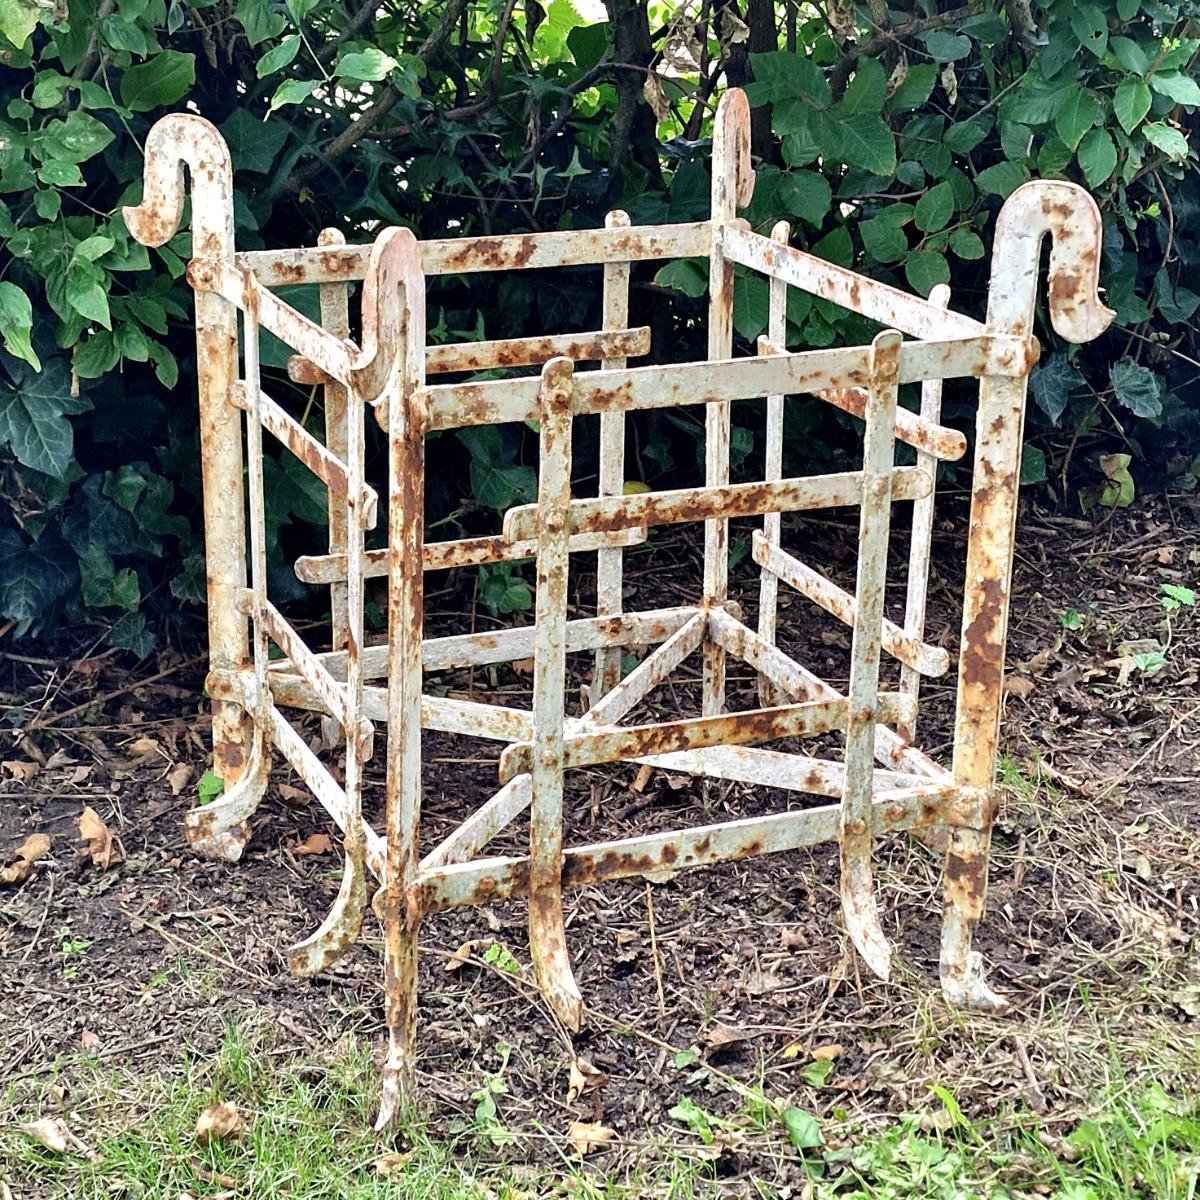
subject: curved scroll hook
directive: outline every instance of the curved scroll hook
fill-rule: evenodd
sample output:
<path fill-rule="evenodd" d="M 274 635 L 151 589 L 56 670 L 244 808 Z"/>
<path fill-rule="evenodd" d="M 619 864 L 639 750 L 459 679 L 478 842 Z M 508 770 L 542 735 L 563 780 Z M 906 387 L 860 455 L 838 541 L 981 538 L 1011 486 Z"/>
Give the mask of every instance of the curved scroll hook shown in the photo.
<path fill-rule="evenodd" d="M 713 141 L 712 201 L 714 218 L 730 219 L 734 216 L 732 196 L 738 206 L 745 207 L 751 202 L 755 184 L 755 173 L 751 165 L 750 108 L 745 92 L 739 88 L 728 88 L 719 102 L 714 122 Z"/>
<path fill-rule="evenodd" d="M 399 354 L 405 353 L 405 379 L 420 382 L 424 368 L 425 285 L 419 244 L 412 231 L 402 227 L 390 227 L 380 234 L 373 245 L 362 288 L 362 348 L 350 365 L 356 388 L 365 399 L 372 402 L 380 396 L 391 377 Z"/>
<path fill-rule="evenodd" d="M 142 204 L 122 208 L 126 226 L 138 242 L 155 248 L 164 244 L 175 234 L 182 220 L 185 191 L 183 165 L 191 168 L 193 257 L 226 259 L 232 257 L 234 244 L 232 189 L 233 170 L 228 148 L 217 128 L 204 118 L 190 114 L 171 114 L 160 119 L 152 128 L 146 142 Z"/>
<path fill-rule="evenodd" d="M 1092 196 L 1079 185 L 1064 181 L 1039 180 L 1026 183 L 1013 192 L 1003 205 L 996 224 L 987 321 L 990 328 L 1028 337 L 1032 327 L 1043 237 L 1051 236 L 1048 303 L 1053 329 L 1067 341 L 1080 344 L 1097 338 L 1116 316 L 1099 298 L 1099 267 L 1103 233 L 1100 212 Z"/>

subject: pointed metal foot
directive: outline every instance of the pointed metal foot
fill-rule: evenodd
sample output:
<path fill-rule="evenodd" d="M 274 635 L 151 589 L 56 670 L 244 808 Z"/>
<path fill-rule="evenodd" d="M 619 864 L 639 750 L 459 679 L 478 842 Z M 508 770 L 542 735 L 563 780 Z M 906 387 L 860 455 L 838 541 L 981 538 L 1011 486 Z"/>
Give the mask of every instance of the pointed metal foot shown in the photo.
<path fill-rule="evenodd" d="M 293 974 L 302 977 L 312 976 L 327 968 L 350 949 L 359 937 L 368 900 L 364 847 L 360 841 L 352 848 L 348 845 L 339 893 L 326 919 L 312 935 L 292 947 L 288 952 L 289 968 Z"/>
<path fill-rule="evenodd" d="M 242 776 L 219 797 L 208 804 L 191 809 L 184 816 L 185 832 L 189 845 L 200 856 L 234 863 L 241 858 L 249 839 L 248 819 L 256 810 L 264 797 L 268 779 L 270 762 L 263 735 L 256 732 L 251 745 L 250 760 Z"/>
<path fill-rule="evenodd" d="M 857 951 L 873 974 L 885 982 L 890 978 L 892 948 L 882 932 L 874 897 L 869 884 L 865 894 L 843 874 L 842 905 L 848 932 Z"/>
<path fill-rule="evenodd" d="M 380 1105 L 374 1126 L 375 1132 L 383 1132 L 398 1122 L 403 1110 L 403 1101 L 411 1086 L 405 1079 L 406 1072 L 403 1064 L 395 1062 L 390 1054 L 389 1058 L 382 1071 L 381 1080 Z"/>
<path fill-rule="evenodd" d="M 530 897 L 530 945 L 536 980 L 540 990 L 557 1018 L 573 1032 L 578 1032 L 582 1024 L 582 997 L 574 976 L 567 951 L 560 890 L 555 887 L 536 890 Z"/>
<path fill-rule="evenodd" d="M 986 1012 L 1000 1012 L 1009 1008 L 1009 1001 L 991 989 L 986 980 L 982 955 L 974 950 L 966 955 L 965 965 L 960 967 L 943 961 L 940 967 L 940 977 L 943 994 L 947 1002 L 958 1008 Z"/>

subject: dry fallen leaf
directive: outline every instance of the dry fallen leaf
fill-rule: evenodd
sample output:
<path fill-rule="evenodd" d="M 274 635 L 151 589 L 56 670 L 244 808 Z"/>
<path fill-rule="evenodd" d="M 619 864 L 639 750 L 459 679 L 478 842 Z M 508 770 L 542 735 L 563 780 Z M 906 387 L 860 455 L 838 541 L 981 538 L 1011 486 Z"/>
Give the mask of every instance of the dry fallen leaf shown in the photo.
<path fill-rule="evenodd" d="M 15 781 L 21 783 L 28 783 L 40 772 L 40 766 L 36 762 L 16 760 L 7 760 L 0 763 L 0 768 Z"/>
<path fill-rule="evenodd" d="M 196 1141 L 203 1147 L 211 1142 L 227 1140 L 237 1136 L 244 1126 L 244 1118 L 236 1104 L 226 1101 L 212 1103 L 202 1111 L 197 1120 L 195 1131 Z"/>
<path fill-rule="evenodd" d="M 710 1053 L 714 1053 L 747 1040 L 751 1035 L 745 1030 L 727 1026 L 719 1023 L 713 1025 L 705 1032 L 703 1041 L 706 1048 Z"/>
<path fill-rule="evenodd" d="M 94 865 L 106 870 L 124 859 L 115 844 L 111 833 L 99 815 L 89 806 L 85 806 L 78 820 L 80 838 L 87 843 L 88 853 Z"/>
<path fill-rule="evenodd" d="M 33 865 L 48 853 L 51 845 L 49 837 L 42 832 L 28 836 L 23 844 L 15 850 L 11 864 L 0 868 L 0 883 L 9 885 L 23 883 L 31 874 Z"/>
<path fill-rule="evenodd" d="M 607 1085 L 609 1081 L 606 1074 L 584 1059 L 576 1057 L 570 1065 L 567 1102 L 572 1103 L 580 1097 L 592 1091 L 597 1090 Z"/>
<path fill-rule="evenodd" d="M 88 780 L 94 770 L 94 764 L 81 764 L 76 766 L 67 781 L 71 785 L 80 785 Z"/>
<path fill-rule="evenodd" d="M 583 1156 L 609 1146 L 615 1136 L 615 1132 L 610 1128 L 595 1122 L 574 1121 L 569 1126 L 567 1136 L 572 1146 L 579 1155 Z"/>
<path fill-rule="evenodd" d="M 810 1052 L 810 1058 L 815 1061 L 834 1061 L 843 1055 L 843 1045 L 836 1043 L 829 1043 L 813 1047 Z"/>
<path fill-rule="evenodd" d="M 130 755 L 135 758 L 147 757 L 158 752 L 160 748 L 160 741 L 147 735 L 142 735 L 133 742 L 128 748 Z"/>
<path fill-rule="evenodd" d="M 46 1117 L 37 1121 L 19 1126 L 22 1131 L 40 1142 L 49 1149 L 59 1153 L 78 1153 L 92 1161 L 97 1157 L 94 1151 L 72 1133 L 60 1118 Z"/>
<path fill-rule="evenodd" d="M 305 790 L 286 783 L 281 783 L 276 786 L 280 797 L 285 803 L 295 807 L 307 807 L 311 801 L 311 795 Z"/>
<path fill-rule="evenodd" d="M 805 1051 L 805 1043 L 800 1041 L 788 1043 L 781 1052 L 781 1057 L 786 1060 L 791 1060 L 796 1058 Z"/>
<path fill-rule="evenodd" d="M 80 1039 L 82 1047 L 86 1050 L 97 1050 L 102 1044 L 102 1040 L 94 1031 L 85 1028 L 81 1033 Z"/>
<path fill-rule="evenodd" d="M 1018 675 L 1008 675 L 1004 681 L 1004 688 L 1006 695 L 1013 695 L 1020 699 L 1026 699 L 1034 691 L 1035 685 L 1033 680 Z"/>
<path fill-rule="evenodd" d="M 179 763 L 166 776 L 172 795 L 178 796 L 192 779 L 193 769 L 189 763 Z"/>
<path fill-rule="evenodd" d="M 468 961 L 482 942 L 474 939 L 462 943 L 444 965 L 445 973 L 452 974 L 458 972 Z"/>
<path fill-rule="evenodd" d="M 413 1157 L 413 1151 L 401 1153 L 397 1152 L 385 1153 L 375 1160 L 373 1166 L 377 1175 L 387 1177 L 408 1165 Z"/>
<path fill-rule="evenodd" d="M 291 847 L 294 855 L 302 857 L 330 853 L 333 848 L 331 838 L 326 833 L 313 833 L 302 842 Z"/>

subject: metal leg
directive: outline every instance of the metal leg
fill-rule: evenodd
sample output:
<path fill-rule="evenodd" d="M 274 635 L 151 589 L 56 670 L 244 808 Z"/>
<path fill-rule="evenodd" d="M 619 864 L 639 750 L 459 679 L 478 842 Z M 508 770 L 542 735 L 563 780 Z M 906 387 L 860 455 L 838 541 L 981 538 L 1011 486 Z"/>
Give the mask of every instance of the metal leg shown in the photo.
<path fill-rule="evenodd" d="M 533 719 L 534 730 L 531 778 L 529 923 L 531 953 L 538 984 L 557 1016 L 572 1030 L 580 1029 L 583 1002 L 573 975 L 567 950 L 562 906 L 563 738 L 564 730 L 565 660 L 571 456 L 573 363 L 561 358 L 551 360 L 542 370 L 538 515 L 538 538 Z"/>

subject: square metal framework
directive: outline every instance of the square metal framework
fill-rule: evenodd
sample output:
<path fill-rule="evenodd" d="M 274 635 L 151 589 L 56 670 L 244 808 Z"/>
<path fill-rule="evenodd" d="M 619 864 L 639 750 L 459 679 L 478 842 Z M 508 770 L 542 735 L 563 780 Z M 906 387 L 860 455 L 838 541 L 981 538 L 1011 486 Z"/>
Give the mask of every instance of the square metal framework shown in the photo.
<path fill-rule="evenodd" d="M 360 247 L 327 229 L 316 247 L 239 253 L 235 245 L 231 158 L 218 131 L 198 115 L 162 118 L 147 139 L 143 203 L 124 211 L 129 230 L 145 245 L 163 245 L 182 222 L 185 164 L 191 171 L 193 257 L 187 275 L 195 291 L 215 768 L 227 785 L 223 797 L 186 815 L 186 834 L 197 851 L 236 861 L 267 783 L 272 748 L 299 773 L 344 834 L 342 887 L 326 921 L 290 952 L 293 971 L 321 971 L 358 939 L 373 873 L 384 936 L 388 1047 L 379 1124 L 388 1123 L 413 1085 L 418 932 L 425 914 L 524 893 L 529 899 L 530 948 L 538 984 L 557 1016 L 577 1030 L 583 1014 L 562 920 L 564 887 L 838 841 L 845 926 L 866 964 L 886 980 L 892 956 L 875 908 L 872 839 L 887 830 L 946 830 L 941 986 L 952 1004 L 1000 1008 L 970 942 L 985 896 L 1027 373 L 1039 356 L 1032 330 L 1042 244 L 1051 238 L 1048 307 L 1054 330 L 1073 343 L 1095 339 L 1113 318 L 1098 297 L 1101 216 L 1087 192 L 1066 181 L 1027 182 L 1007 199 L 997 219 L 986 322 L 953 312 L 945 286 L 923 299 L 790 247 L 786 222 L 763 237 L 735 215 L 753 196 L 746 96 L 730 89 L 715 113 L 711 215 L 708 221 L 638 228 L 614 211 L 604 229 L 419 242 L 408 229 L 390 228 Z M 624 761 L 829 797 L 833 804 L 590 845 L 563 846 L 563 775 L 573 767 Z M 936 466 L 966 453 L 966 437 L 940 423 L 941 383 L 945 378 L 978 378 L 979 390 L 952 767 L 941 766 L 915 746 L 920 677 L 948 673 L 952 656 L 923 639 Z M 603 264 L 603 328 L 594 332 L 426 347 L 425 279 L 434 275 Z M 433 430 L 537 420 L 540 453 L 537 503 L 509 509 L 499 536 L 425 542 L 424 437 Z M 298 577 L 331 588 L 331 651 L 315 652 L 267 595 L 262 432 L 290 449 L 329 489 L 329 553 L 298 560 Z M 649 351 L 649 329 L 629 326 L 630 263 L 691 256 L 709 259 L 708 356 L 701 362 L 628 368 L 626 358 Z M 536 620 L 532 626 L 430 639 L 422 636 L 426 570 L 536 558 Z M 423 857 L 419 852 L 422 729 L 468 734 L 504 742 L 497 793 Z M 623 495 L 625 412 L 683 405 L 705 405 L 705 483 L 700 487 Z M 703 579 L 693 605 L 630 613 L 622 607 L 622 549 L 644 539 L 651 525 L 704 521 Z M 781 475 L 784 396 L 810 393 L 865 420 L 862 469 L 793 479 Z M 778 586 L 795 589 L 852 630 L 850 685 L 843 694 L 776 647 Z M 857 506 L 860 538 L 855 591 L 844 590 L 782 547 L 781 513 Z M 870 345 L 792 352 L 784 344 L 787 289 L 794 286 L 886 326 Z M 532 711 L 423 693 L 423 671 L 533 658 Z M 262 328 L 292 347 L 291 377 L 324 387 L 327 440 L 320 442 L 262 389 L 258 351 Z M 703 655 L 702 714 L 650 725 L 621 721 L 692 652 Z M 727 599 L 729 518 L 762 516 L 752 550 L 762 575 L 758 627 L 750 630 Z M 730 483 L 730 404 L 766 397 L 766 468 L 761 481 Z M 733 358 L 732 301 L 735 264 L 769 279 L 769 328 L 754 357 Z M 904 625 L 883 614 L 892 505 L 913 503 Z M 572 421 L 586 413 L 600 415 L 599 495 L 571 497 Z M 286 715 L 293 709 L 323 712 L 345 736 L 344 775 L 339 783 Z M 362 817 L 363 770 L 378 722 L 386 723 L 386 829 L 381 836 Z M 569 555 L 597 553 L 596 616 L 567 620 Z M 368 407 L 388 434 L 389 472 L 385 507 L 364 476 L 364 421 Z M 565 712 L 565 654 L 595 651 L 590 708 L 579 718 Z M 731 654 L 759 673 L 760 708 L 725 712 L 725 662 Z M 387 643 L 364 643 L 364 586 L 369 577 L 387 576 Z M 762 742 L 832 732 L 845 735 L 841 760 L 762 749 Z M 528 808 L 531 832 L 526 856 L 481 856 L 489 841 Z M 282 300 L 274 289 L 299 282 L 320 285 L 319 325 Z M 429 375 L 540 365 L 541 375 L 434 384 Z M 361 280 L 361 337 L 350 340 L 349 283 Z M 899 688 L 880 689 L 881 652 L 901 662 Z M 901 384 L 921 383 L 919 414 L 896 405 Z M 623 680 L 621 649 L 656 646 Z M 385 520 L 386 548 L 367 552 L 364 533 Z M 916 448 L 915 466 L 894 466 L 897 440 Z"/>

